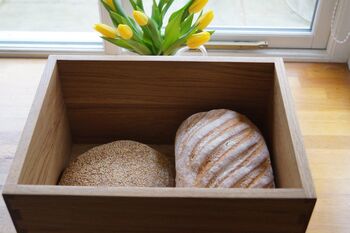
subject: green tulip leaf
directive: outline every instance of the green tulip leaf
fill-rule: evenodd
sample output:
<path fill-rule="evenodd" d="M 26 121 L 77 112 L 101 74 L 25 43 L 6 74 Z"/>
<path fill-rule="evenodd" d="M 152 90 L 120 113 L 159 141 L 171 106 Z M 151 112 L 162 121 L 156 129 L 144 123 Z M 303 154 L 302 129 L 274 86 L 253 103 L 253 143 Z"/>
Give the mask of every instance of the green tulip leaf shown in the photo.
<path fill-rule="evenodd" d="M 190 6 L 191 6 L 194 1 L 195 0 L 189 0 L 187 4 L 183 7 L 184 11 L 184 13 L 182 17 L 184 18 L 182 18 L 183 20 L 189 16 L 189 14 L 188 10 Z"/>
<path fill-rule="evenodd" d="M 160 8 L 162 13 L 162 17 L 163 19 L 165 15 L 169 9 L 172 4 L 173 4 L 174 0 L 167 0 L 169 1 L 165 1 L 167 2 L 163 4 L 165 4 L 164 7 Z"/>
<path fill-rule="evenodd" d="M 140 54 L 147 55 L 151 55 L 152 53 L 150 49 L 145 45 L 132 40 L 127 40 L 129 41 L 125 41 L 133 50 Z"/>
<path fill-rule="evenodd" d="M 215 30 L 210 30 L 206 31 L 211 34 L 209 35 L 213 35 L 215 32 Z"/>
<path fill-rule="evenodd" d="M 181 27 L 182 17 L 184 9 L 182 7 L 182 9 L 172 14 L 172 18 L 169 22 L 165 30 L 164 40 L 163 47 L 163 51 L 165 50 L 173 44 L 180 37 L 181 33 Z"/>
<path fill-rule="evenodd" d="M 116 12 L 122 16 L 124 17 L 128 17 L 127 16 L 124 11 L 122 6 L 119 0 L 113 0 L 114 5 L 116 9 Z"/>
<path fill-rule="evenodd" d="M 161 13 L 155 0 L 153 0 L 152 11 L 152 18 L 157 24 L 158 29 L 160 27 L 158 26 L 162 24 L 161 20 L 162 21 Z"/>
<path fill-rule="evenodd" d="M 152 54 L 151 50 L 144 45 L 132 40 L 124 40 L 120 38 L 110 39 L 112 38 L 101 37 L 104 39 L 109 42 L 121 47 L 125 48 L 133 52 L 140 53 L 138 54 L 148 55 Z"/>
<path fill-rule="evenodd" d="M 112 19 L 113 20 L 119 24 L 117 25 L 122 24 L 126 24 L 128 25 L 129 23 L 127 19 L 121 15 L 115 12 L 111 12 L 110 14 Z"/>
<path fill-rule="evenodd" d="M 189 37 L 196 33 L 197 32 L 197 28 L 194 26 L 192 26 L 190 30 L 179 38 L 177 41 L 164 51 L 164 55 L 170 55 L 174 54 L 175 51 L 184 44 L 185 44 Z"/>
<path fill-rule="evenodd" d="M 137 10 L 137 3 L 133 0 L 129 0 L 130 3 L 134 10 Z"/>
<path fill-rule="evenodd" d="M 104 7 L 108 12 L 111 12 L 112 10 L 112 8 L 102 0 L 100 0 L 100 1 Z"/>
<path fill-rule="evenodd" d="M 159 53 L 160 53 L 162 45 L 162 38 L 159 30 L 157 26 L 158 26 L 155 21 L 151 18 L 149 20 L 148 26 L 147 24 L 146 28 L 149 32 L 149 35 L 152 39 L 154 46 L 158 52 Z"/>
<path fill-rule="evenodd" d="M 189 31 L 192 25 L 193 20 L 194 16 L 194 14 L 192 14 L 186 19 L 184 19 L 186 20 L 182 22 L 181 27 L 181 35 L 182 35 Z"/>
<path fill-rule="evenodd" d="M 115 39 L 104 37 L 100 37 L 107 41 L 118 46 L 125 48 L 129 50 L 132 50 L 132 47 L 127 44 L 126 41 L 125 41 L 121 39 L 115 38 Z"/>
<path fill-rule="evenodd" d="M 143 11 L 144 11 L 144 7 L 143 2 L 142 0 L 137 0 L 137 4 L 138 8 L 139 8 Z"/>
<path fill-rule="evenodd" d="M 167 1 L 165 0 L 160 0 L 158 6 L 160 10 L 162 10 Z"/>

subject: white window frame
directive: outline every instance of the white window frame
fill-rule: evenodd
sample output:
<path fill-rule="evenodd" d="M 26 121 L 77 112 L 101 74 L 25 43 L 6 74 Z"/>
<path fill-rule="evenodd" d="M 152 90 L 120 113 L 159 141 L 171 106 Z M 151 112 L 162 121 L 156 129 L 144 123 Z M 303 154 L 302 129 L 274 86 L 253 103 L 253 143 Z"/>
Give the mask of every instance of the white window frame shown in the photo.
<path fill-rule="evenodd" d="M 298 48 L 307 49 L 325 49 L 329 38 L 330 30 L 330 24 L 332 13 L 329 9 L 333 9 L 336 0 L 318 0 L 318 6 L 315 14 L 311 31 L 309 30 L 272 30 L 265 31 L 263 30 L 237 30 L 225 32 L 226 31 L 218 31 L 214 34 L 213 39 L 217 41 L 267 41 L 270 48 L 283 48 L 294 49 Z"/>
<path fill-rule="evenodd" d="M 239 30 L 216 30 L 211 40 L 217 43 L 223 42 L 244 41 L 267 41 L 270 48 L 298 49 L 326 49 L 330 31 L 330 24 L 332 16 L 332 11 L 328 9 L 333 9 L 335 4 L 336 0 L 317 0 L 317 10 L 316 10 L 311 31 L 306 29 L 296 30 L 291 29 L 281 30 L 263 30 L 263 28 L 258 30 L 245 29 Z M 133 11 L 128 0 L 121 0 L 122 5 L 130 12 Z M 102 22 L 108 23 L 108 15 L 102 14 L 101 18 Z"/>
<path fill-rule="evenodd" d="M 44 54 L 49 54 L 53 52 L 56 54 L 63 54 L 67 53 L 74 54 L 104 54 L 104 47 L 101 39 L 97 36 L 95 32 L 41 32 L 19 31 L 0 31 L 0 55 L 12 56 L 16 57 L 17 55 L 40 57 Z"/>
<path fill-rule="evenodd" d="M 214 34 L 212 40 L 218 43 L 222 42 L 245 41 L 267 41 L 270 48 L 276 48 L 293 49 L 297 48 L 308 49 L 325 49 L 327 46 L 327 42 L 329 38 L 330 30 L 330 24 L 332 13 L 329 9 L 333 9 L 336 0 L 318 0 L 318 8 L 316 12 L 311 31 L 307 30 L 282 30 L 284 31 L 276 30 L 277 31 L 271 30 L 233 30 L 221 31 L 217 30 Z M 101 21 L 104 23 L 111 24 L 106 13 L 102 8 L 101 13 Z M 128 0 L 121 0 L 122 5 L 130 12 L 132 11 Z M 106 54 L 113 54 L 116 52 L 106 49 Z M 324 27 L 325 24 L 328 27 Z"/>
<path fill-rule="evenodd" d="M 345 44 L 338 45 L 331 36 L 331 20 L 336 0 L 318 0 L 318 8 L 315 13 L 315 16 L 311 31 L 260 31 L 236 30 L 233 32 L 223 32 L 217 31 L 214 36 L 215 43 L 235 41 L 267 41 L 269 45 L 269 49 L 257 50 L 210 50 L 209 54 L 215 56 L 279 56 L 283 57 L 288 61 L 310 61 L 333 62 L 346 62 L 350 54 L 349 42 Z M 346 23 L 350 21 L 350 14 L 346 13 L 350 11 L 350 1 L 345 0 L 340 2 L 338 9 L 337 16 L 335 20 L 336 36 L 342 37 L 346 30 Z M 105 54 L 123 54 L 123 50 L 116 47 L 105 42 Z M 101 21 L 104 23 L 111 23 L 105 11 L 101 8 Z M 130 5 L 127 0 L 122 0 L 122 4 L 131 12 Z"/>
<path fill-rule="evenodd" d="M 296 35 L 293 37 L 288 37 L 284 42 L 288 44 L 288 40 L 294 40 L 298 43 L 302 40 L 308 41 L 310 44 L 310 49 L 298 49 L 298 46 L 295 46 L 295 49 L 272 49 L 248 51 L 215 51 L 211 52 L 212 55 L 219 56 L 276 56 L 283 57 L 286 61 L 329 62 L 333 62 L 346 63 L 350 56 L 350 41 L 343 44 L 338 44 L 331 35 L 331 22 L 333 11 L 336 1 L 337 0 L 319 0 L 319 7 L 315 17 L 315 24 L 312 32 L 301 34 L 299 34 L 300 38 Z M 346 0 L 340 0 L 336 16 L 334 22 L 335 37 L 340 38 L 345 38 L 345 37 L 349 31 L 348 27 L 350 20 L 350 1 Z M 274 37 L 267 37 L 272 35 L 270 33 L 265 39 L 273 44 L 274 40 L 278 40 L 278 37 L 284 37 L 281 35 Z M 276 43 L 283 43 L 283 40 L 282 40 Z M 326 42 L 326 47 L 324 47 L 324 42 Z M 264 37 L 259 38 L 264 40 Z"/>

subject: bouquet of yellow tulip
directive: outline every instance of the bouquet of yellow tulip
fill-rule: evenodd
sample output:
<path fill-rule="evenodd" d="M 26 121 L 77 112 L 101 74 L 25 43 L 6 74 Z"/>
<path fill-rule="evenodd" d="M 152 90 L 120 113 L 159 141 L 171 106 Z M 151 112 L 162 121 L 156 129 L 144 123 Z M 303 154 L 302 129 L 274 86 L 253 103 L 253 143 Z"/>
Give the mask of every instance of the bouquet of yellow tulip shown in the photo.
<path fill-rule="evenodd" d="M 111 27 L 104 24 L 96 24 L 94 28 L 101 34 L 103 39 L 118 46 L 125 48 L 133 52 L 144 55 L 173 55 L 185 42 L 189 48 L 196 48 L 209 41 L 213 31 L 203 31 L 210 23 L 214 17 L 214 11 L 209 11 L 203 14 L 203 9 L 209 0 L 190 0 L 181 8 L 170 15 L 168 23 L 163 31 L 163 20 L 169 8 L 175 0 L 160 0 L 157 2 L 153 0 L 152 13 L 151 17 L 147 16 L 145 12 L 142 0 L 129 0 L 134 10 L 132 18 L 127 15 L 118 0 L 100 0 L 108 12 L 115 27 Z M 195 18 L 196 13 L 199 13 L 199 17 Z"/>

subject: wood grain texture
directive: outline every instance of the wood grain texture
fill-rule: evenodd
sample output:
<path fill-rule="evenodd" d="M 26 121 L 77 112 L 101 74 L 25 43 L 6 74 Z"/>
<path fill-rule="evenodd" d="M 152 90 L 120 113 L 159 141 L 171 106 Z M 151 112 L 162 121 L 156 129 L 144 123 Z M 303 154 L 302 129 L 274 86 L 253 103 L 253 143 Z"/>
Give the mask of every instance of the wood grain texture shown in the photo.
<path fill-rule="evenodd" d="M 350 232 L 350 225 L 348 220 L 350 217 L 350 192 L 349 188 L 350 178 L 350 174 L 349 170 L 350 164 L 349 157 L 350 159 L 350 131 L 344 131 L 350 124 L 349 118 L 350 110 L 350 73 L 345 64 L 314 64 L 290 63 L 286 65 L 288 78 L 292 91 L 303 136 L 313 178 L 315 185 L 318 198 L 316 206 L 307 231 L 309 233 L 345 233 Z"/>
<path fill-rule="evenodd" d="M 234 109 L 245 114 L 262 128 L 266 119 L 267 97 L 271 91 L 273 81 L 271 75 L 273 71 L 273 63 L 256 63 L 253 70 L 252 63 L 209 62 L 204 66 L 199 62 L 175 60 L 166 62 L 149 57 L 148 61 L 104 61 L 99 59 L 95 61 L 86 61 L 58 60 L 59 73 L 62 80 L 62 87 L 71 127 L 74 142 L 83 143 L 107 142 L 116 139 L 128 139 L 153 144 L 168 144 L 173 143 L 175 134 L 179 124 L 189 116 L 197 112 L 218 108 Z"/>
<path fill-rule="evenodd" d="M 279 99 L 279 90 L 284 104 L 277 105 L 274 102 L 274 108 L 278 109 L 278 116 L 275 116 L 274 120 L 283 122 L 283 127 L 279 128 L 275 126 L 273 134 L 282 133 L 281 138 L 284 139 L 279 142 L 274 141 L 273 147 L 283 147 L 284 149 L 281 154 L 289 156 L 289 158 L 284 160 L 289 162 L 285 165 L 286 170 L 290 170 L 295 160 L 298 167 L 298 173 L 294 171 L 289 171 L 289 181 L 291 178 L 294 180 L 300 179 L 305 195 L 310 198 L 314 198 L 316 196 L 307 158 L 301 133 L 296 115 L 294 101 L 292 100 L 292 96 L 289 84 L 286 77 L 285 68 L 282 60 L 279 60 L 276 65 L 276 72 L 275 81 L 278 81 L 279 89 L 277 92 L 275 84 L 274 99 Z M 289 131 L 288 135 L 284 135 L 291 138 L 289 139 L 283 138 L 283 132 L 286 132 Z M 280 168 L 284 165 L 282 160 L 280 165 L 277 161 L 277 163 Z M 293 157 L 289 155 L 293 153 Z M 287 175 L 287 172 L 283 173 Z M 284 109 L 281 108 L 283 105 Z"/>
<path fill-rule="evenodd" d="M 281 108 L 282 97 L 279 80 L 276 80 L 275 85 L 275 94 L 272 118 L 273 122 L 271 130 L 272 132 L 270 136 L 273 138 L 270 140 L 275 142 L 272 147 L 272 151 L 273 159 L 272 157 L 273 164 L 277 163 L 282 165 L 280 166 L 274 166 L 274 170 L 277 186 L 296 187 L 300 187 L 302 186 L 300 177 L 300 173 L 295 171 L 298 171 L 298 167 L 297 162 L 294 156 L 293 149 L 290 132 L 288 125 L 285 109 L 283 107 Z M 279 156 L 273 156 L 275 155 L 281 155 Z"/>
<path fill-rule="evenodd" d="M 292 134 L 292 130 L 299 127 L 293 119 L 294 110 L 288 101 L 291 97 L 283 82 L 285 78 L 281 59 L 246 59 L 242 61 L 233 59 L 208 58 L 193 62 L 193 58 L 156 58 L 152 57 L 118 58 L 107 60 L 102 57 L 96 57 L 92 60 L 77 56 L 71 59 L 51 57 L 36 99 L 39 107 L 32 110 L 38 117 L 30 118 L 29 122 L 36 128 L 25 128 L 24 135 L 30 135 L 27 155 L 23 163 L 14 162 L 14 166 L 21 168 L 20 178 L 17 183 L 9 183 L 4 190 L 4 197 L 18 231 L 57 231 L 55 214 L 62 210 L 62 225 L 61 232 L 82 231 L 90 231 L 91 216 L 86 209 L 86 203 L 75 199 L 96 200 L 87 209 L 102 211 L 113 206 L 115 201 L 119 207 L 125 198 L 129 200 L 129 208 L 111 209 L 111 214 L 119 219 L 134 217 L 133 222 L 137 228 L 132 228 L 125 220 L 112 222 L 102 218 L 100 224 L 106 226 L 106 232 L 114 229 L 145 232 L 152 224 L 154 232 L 177 231 L 203 231 L 206 227 L 208 232 L 226 232 L 234 226 L 228 217 L 237 218 L 237 227 L 239 231 L 262 232 L 280 232 L 279 222 L 284 225 L 285 231 L 300 233 L 305 231 L 315 202 L 315 196 L 306 191 L 314 189 L 309 181 L 300 181 L 304 186 L 288 188 L 299 188 L 305 192 L 298 198 L 276 188 L 271 196 L 263 190 L 254 191 L 255 197 L 250 195 L 240 198 L 245 193 L 250 193 L 239 189 L 230 189 L 226 192 L 220 192 L 220 196 L 210 197 L 211 190 L 207 189 L 203 190 L 202 203 L 195 189 L 176 190 L 177 196 L 154 187 L 154 192 L 161 193 L 161 202 L 175 208 L 168 207 L 169 213 L 160 208 L 148 211 L 157 199 L 153 196 L 142 196 L 144 189 L 131 190 L 139 195 L 122 198 L 118 195 L 123 189 L 110 195 L 93 194 L 80 187 L 74 187 L 81 195 L 69 193 L 61 197 L 58 193 L 49 194 L 53 188 L 49 186 L 31 199 L 23 200 L 29 196 L 17 190 L 21 184 L 32 184 L 21 188 L 35 190 L 40 185 L 50 184 L 55 185 L 64 163 L 68 160 L 70 147 L 69 124 L 74 142 L 98 143 L 107 140 L 127 139 L 156 144 L 173 143 L 176 130 L 183 120 L 195 112 L 221 108 L 234 109 L 251 118 L 260 128 L 267 138 L 270 138 L 266 122 L 274 123 L 268 118 L 271 105 L 279 112 L 284 112 L 279 116 L 285 120 L 286 126 L 275 129 L 287 132 L 290 137 L 283 138 L 282 145 L 277 145 L 273 139 L 270 143 L 272 147 L 290 145 L 286 156 L 276 154 L 275 166 L 283 170 L 281 161 L 294 159 L 298 166 L 292 172 L 308 174 L 307 166 L 301 166 L 303 153 L 297 153 L 298 149 L 293 140 L 298 140 L 302 145 L 299 132 Z M 214 218 L 211 223 L 200 228 L 200 223 L 215 212 L 215 203 L 226 203 L 236 211 L 227 212 L 220 220 Z M 185 222 L 180 227 L 174 222 L 163 222 L 163 214 L 169 214 Z M 273 84 L 279 82 L 281 101 L 272 105 L 271 97 L 273 101 L 276 97 Z M 76 212 L 80 217 L 75 221 L 68 217 L 71 213 L 72 198 L 77 206 Z M 191 204 L 195 205 L 183 210 L 196 218 L 185 221 L 184 214 L 181 209 Z M 33 208 L 38 199 L 49 201 L 42 207 Z M 275 218 L 275 223 L 267 224 L 262 219 Z M 147 214 L 153 221 L 145 223 L 144 218 Z M 59 204 L 53 213 L 49 206 Z M 251 215 L 255 216 L 262 221 L 252 221 Z M 295 212 L 289 206 L 301 206 Z M 39 225 L 31 224 L 39 219 L 43 219 Z M 52 115 L 40 115 L 44 112 L 52 112 Z M 39 144 L 43 137 L 48 143 Z M 276 212 L 281 206 L 287 208 L 282 211 Z M 27 141 L 21 143 L 26 150 Z M 292 178 L 307 179 L 299 175 Z M 18 157 L 24 158 L 21 149 Z M 55 196 L 58 202 L 51 203 Z M 248 213 L 243 212 L 247 209 L 252 208 Z M 235 213 L 240 213 L 240 218 L 236 217 Z M 203 205 L 204 201 L 213 204 Z M 198 213 L 193 209 L 196 205 Z M 129 214 L 122 215 L 127 210 Z M 84 223 L 85 227 L 77 223 Z M 246 203 L 243 209 L 242 202 Z"/>
<path fill-rule="evenodd" d="M 234 232 L 253 232 L 276 233 L 303 232 L 305 228 L 304 215 L 309 214 L 305 211 L 313 206 L 313 201 L 285 199 L 244 199 L 186 198 L 149 198 L 141 197 L 137 198 L 127 197 L 106 197 L 102 198 L 90 196 L 42 196 L 13 196 L 5 199 L 12 209 L 22 209 L 18 214 L 14 212 L 12 216 L 27 220 L 18 226 L 18 232 L 57 232 L 61 233 L 100 232 L 167 232 L 171 233 L 186 232 L 215 232 L 219 233 Z M 22 222 L 18 218 L 17 222 Z M 204 210 L 203 205 L 208 211 Z"/>
<path fill-rule="evenodd" d="M 69 158 L 69 153 L 71 148 L 70 141 L 71 143 L 70 134 L 65 107 L 62 96 L 57 72 L 56 61 L 53 59 L 49 61 L 41 81 L 25 127 L 16 154 L 16 158 L 8 178 L 8 184 L 18 183 L 21 184 L 55 184 L 62 170 L 66 164 Z"/>
<path fill-rule="evenodd" d="M 350 217 L 348 204 L 350 200 L 348 197 L 350 193 L 349 185 L 350 179 L 348 168 L 350 164 L 348 160 L 350 151 L 349 142 L 350 138 L 349 131 L 345 130 L 349 127 L 350 91 L 350 74 L 345 65 L 333 64 L 312 64 L 290 63 L 286 65 L 288 77 L 297 109 L 297 115 L 305 141 L 307 153 L 318 196 L 318 200 L 307 233 L 348 233 L 350 229 L 348 221 Z M 9 59 L 1 59 L 0 64 L 0 90 L 0 113 L 0 141 L 1 171 L 2 177 L 0 185 L 3 183 L 19 139 L 19 133 L 22 129 L 29 108 L 44 64 L 45 60 Z M 0 199 L 0 233 L 11 233 L 15 232 L 4 205 Z M 45 192 L 39 188 L 33 191 L 32 195 Z M 29 191 L 30 187 L 25 187 L 21 192 Z M 77 190 L 69 190 L 70 194 Z M 21 64 L 21 69 L 16 68 Z M 59 191 L 53 190 L 53 194 Z M 115 192 L 114 189 L 108 192 Z M 249 195 L 244 193 L 241 195 Z"/>
<path fill-rule="evenodd" d="M 177 129 L 181 122 L 193 113 L 218 108 L 227 108 L 236 110 L 250 117 L 267 136 L 265 123 L 269 121 L 267 117 L 273 101 L 269 98 L 273 92 L 273 60 L 256 59 L 251 60 L 219 59 L 215 62 L 211 62 L 202 58 L 198 61 L 176 59 L 172 58 L 167 61 L 154 58 L 141 62 L 134 58 L 127 61 L 97 57 L 80 61 L 73 57 L 69 60 L 65 56 L 62 60 L 58 59 L 59 72 L 63 83 L 63 91 L 73 135 L 73 140 L 79 143 L 84 142 L 106 142 L 118 139 L 128 139 L 151 143 L 172 143 Z M 291 143 L 288 150 L 279 150 L 280 154 L 288 153 L 289 159 L 284 165 L 288 164 L 288 168 L 291 172 L 281 178 L 281 187 L 301 187 L 299 173 L 296 160 L 292 161 L 294 155 L 292 151 L 298 146 Z M 282 111 L 278 118 L 287 122 L 286 114 L 283 105 L 283 101 L 289 101 L 289 93 L 284 94 L 284 99 L 279 102 L 277 113 Z M 290 125 L 280 124 L 277 128 L 281 127 L 289 135 L 294 127 L 298 129 L 296 121 L 290 121 Z M 279 69 L 275 72 L 283 78 L 279 81 L 286 85 L 283 71 Z M 280 147 L 280 143 L 269 143 L 273 147 Z M 292 172 L 296 173 L 292 182 L 289 177 Z M 155 74 L 153 67 L 160 67 Z M 292 141 L 288 136 L 281 139 Z M 294 108 L 290 103 L 285 107 Z M 276 164 L 280 163 L 280 159 L 276 158 Z M 204 67 L 200 61 L 207 62 Z M 155 115 L 163 117 L 154 119 Z"/>
<path fill-rule="evenodd" d="M 65 105 L 62 96 L 56 68 L 53 71 L 53 76 L 48 85 L 44 100 L 33 132 L 29 146 L 26 152 L 26 157 L 24 163 L 18 182 L 20 184 L 55 184 L 62 170 L 66 165 L 69 159 L 69 155 L 71 148 L 71 139 L 67 116 L 65 110 Z M 36 120 L 31 119 L 28 122 Z M 20 149 L 18 152 L 23 153 Z"/>
<path fill-rule="evenodd" d="M 119 196 L 124 190 L 108 195 L 94 194 L 80 187 L 73 187 L 81 194 L 77 195 L 66 190 L 67 194 L 62 196 L 58 193 L 47 193 L 57 189 L 50 186 L 28 199 L 29 195 L 18 190 L 19 185 L 25 184 L 22 189 L 36 190 L 41 185 L 55 185 L 64 163 L 68 160 L 70 147 L 69 125 L 71 130 L 73 141 L 95 143 L 111 140 L 126 139 L 158 144 L 173 143 L 176 130 L 182 121 L 195 112 L 219 108 L 234 109 L 250 117 L 260 128 L 267 138 L 270 138 L 266 122 L 274 123 L 268 117 L 271 106 L 279 112 L 286 124 L 285 128 L 277 126 L 276 130 L 286 131 L 290 137 L 283 138 L 282 145 L 278 145 L 272 140 L 271 147 L 289 145 L 289 150 L 280 153 L 289 153 L 287 157 L 276 154 L 275 166 L 283 170 L 281 161 L 294 159 L 298 167 L 291 171 L 301 174 L 308 174 L 307 166 L 302 166 L 303 160 L 297 157 L 306 156 L 302 153 L 297 153 L 299 145 L 294 145 L 294 139 L 301 143 L 300 134 L 296 131 L 293 135 L 292 130 L 299 127 L 293 119 L 294 110 L 288 101 L 291 97 L 283 82 L 285 78 L 283 70 L 277 67 L 283 65 L 281 59 L 247 59 L 243 61 L 232 59 L 207 58 L 194 62 L 188 58 L 163 58 L 145 57 L 136 59 L 116 58 L 109 60 L 100 57 L 90 60 L 77 56 L 71 59 L 51 57 L 35 102 L 31 115 L 38 116 L 29 118 L 30 124 L 36 127 L 25 127 L 24 135 L 29 135 L 29 141 L 20 142 L 27 154 L 23 162 L 14 161 L 14 166 L 20 168 L 20 177 L 17 183 L 8 183 L 4 189 L 4 197 L 18 231 L 23 232 L 60 231 L 58 232 L 87 231 L 91 230 L 92 217 L 88 210 L 93 210 L 102 215 L 110 206 L 121 207 L 112 209 L 110 214 L 123 221 L 110 221 L 106 218 L 101 219 L 98 225 L 105 225 L 106 232 L 116 229 L 129 232 L 146 231 L 153 225 L 153 232 L 186 231 L 192 229 L 199 232 L 205 229 L 209 232 L 227 232 L 234 226 L 240 231 L 261 232 L 281 232 L 279 224 L 283 225 L 286 232 L 305 232 L 315 201 L 315 195 L 306 191 L 313 189 L 308 180 L 299 182 L 304 186 L 288 188 L 299 188 L 305 192 L 298 198 L 282 190 L 276 189 L 271 193 L 260 190 L 254 191 L 255 197 L 250 195 L 241 198 L 246 191 L 239 189 L 231 189 L 211 197 L 211 190 L 202 190 L 202 197 L 198 196 L 197 189 L 176 190 L 178 197 L 157 187 L 153 189 L 160 194 L 161 205 L 168 205 L 167 211 L 162 207 L 149 210 L 158 198 L 151 196 L 143 196 L 144 189 L 133 190 L 138 196 Z M 201 222 L 211 216 L 216 210 L 214 205 L 222 205 L 226 202 L 233 212 L 227 211 L 225 217 L 213 219 L 209 225 L 200 226 Z M 281 101 L 272 105 L 271 97 L 273 101 L 276 97 L 273 84 L 279 82 Z M 179 225 L 172 221 L 163 221 L 165 214 L 181 220 L 183 224 Z M 74 221 L 70 218 L 73 202 L 79 218 Z M 55 215 L 61 215 L 61 228 L 57 229 Z M 236 227 L 228 220 L 230 214 L 232 219 L 238 219 Z M 124 218 L 133 218 L 134 229 Z M 274 218 L 274 223 L 266 224 L 266 218 Z M 127 208 L 121 204 L 126 198 L 129 203 Z M 195 219 L 187 219 L 183 211 Z M 144 216 L 148 216 L 151 220 L 144 222 Z M 24 158 L 20 149 L 18 158 Z M 38 143 L 44 139 L 50 143 Z M 92 203 L 87 207 L 87 200 Z M 65 190 L 64 186 L 57 190 Z M 291 206 L 299 208 L 295 211 Z M 251 215 L 257 220 L 252 221 Z M 44 203 L 41 209 L 39 203 Z M 300 179 L 306 179 L 300 175 Z M 241 203 L 245 203 L 245 209 Z"/>

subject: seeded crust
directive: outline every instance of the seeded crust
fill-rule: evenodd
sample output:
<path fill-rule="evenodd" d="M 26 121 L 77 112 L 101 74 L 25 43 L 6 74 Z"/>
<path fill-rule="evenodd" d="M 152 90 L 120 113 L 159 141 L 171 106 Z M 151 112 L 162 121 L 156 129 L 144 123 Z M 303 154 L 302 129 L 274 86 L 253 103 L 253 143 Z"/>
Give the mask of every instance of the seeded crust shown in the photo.
<path fill-rule="evenodd" d="M 208 111 L 199 113 L 193 115 L 183 122 L 177 131 L 175 145 L 176 175 L 176 187 L 243 188 L 273 188 L 275 187 L 269 152 L 263 137 L 255 125 L 246 117 L 234 111 L 223 109 Z"/>
<path fill-rule="evenodd" d="M 116 187 L 120 186 L 139 187 L 174 187 L 174 176 L 172 173 L 171 165 L 167 157 L 147 145 L 132 141 L 117 141 L 110 143 L 95 147 L 79 156 L 72 162 L 68 166 L 64 171 L 58 185 L 79 186 L 112 186 Z"/>

